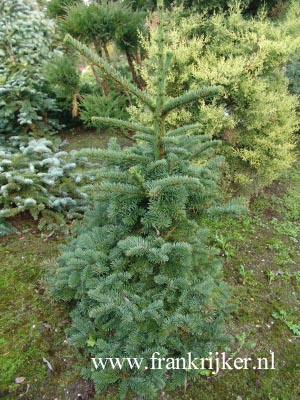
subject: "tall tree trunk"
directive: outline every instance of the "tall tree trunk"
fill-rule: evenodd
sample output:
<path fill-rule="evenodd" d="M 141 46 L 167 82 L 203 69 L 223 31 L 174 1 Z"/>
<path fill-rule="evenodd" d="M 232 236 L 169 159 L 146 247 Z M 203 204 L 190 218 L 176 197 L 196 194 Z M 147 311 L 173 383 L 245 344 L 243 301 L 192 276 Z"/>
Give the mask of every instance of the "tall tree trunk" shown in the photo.
<path fill-rule="evenodd" d="M 146 83 L 143 78 L 140 72 L 142 65 L 141 49 L 140 46 L 137 47 L 136 62 L 138 66 L 139 76 L 140 83 L 143 89 L 147 88 L 146 87 Z"/>
<path fill-rule="evenodd" d="M 108 51 L 107 46 L 105 43 L 103 46 L 106 58 L 109 63 L 111 63 L 111 61 L 110 56 Z"/>
<path fill-rule="evenodd" d="M 143 87 L 136 73 L 135 67 L 134 66 L 132 57 L 130 53 L 126 47 L 125 51 L 128 63 L 133 79 L 136 84 L 138 88 L 142 90 L 143 88 Z"/>
<path fill-rule="evenodd" d="M 108 79 L 105 73 L 103 76 L 103 81 L 105 93 L 108 97 L 110 94 L 110 89 Z"/>

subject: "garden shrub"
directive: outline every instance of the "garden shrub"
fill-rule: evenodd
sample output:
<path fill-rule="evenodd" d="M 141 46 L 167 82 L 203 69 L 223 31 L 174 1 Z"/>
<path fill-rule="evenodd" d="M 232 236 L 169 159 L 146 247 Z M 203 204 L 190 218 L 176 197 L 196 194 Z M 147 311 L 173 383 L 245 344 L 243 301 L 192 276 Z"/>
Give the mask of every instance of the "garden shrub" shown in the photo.
<path fill-rule="evenodd" d="M 63 122 L 69 126 L 73 123 L 77 122 L 77 126 L 81 123 L 88 127 L 95 127 L 99 129 L 102 127 L 93 122 L 91 117 L 98 116 L 128 119 L 129 115 L 126 109 L 128 105 L 128 100 L 125 94 L 120 94 L 112 84 L 110 84 L 110 95 L 101 94 L 95 78 L 88 66 L 84 70 L 81 74 L 76 64 L 76 60 L 74 56 L 64 54 L 62 55 L 56 55 L 45 67 L 45 76 L 52 94 L 56 96 L 58 105 L 64 112 L 65 117 Z"/>
<path fill-rule="evenodd" d="M 56 51 L 52 58 L 44 64 L 43 70 L 43 74 L 45 78 L 48 92 L 53 98 L 54 96 L 61 111 L 59 118 L 60 122 L 69 128 L 70 126 L 79 125 L 81 122 L 78 116 L 79 114 L 79 106 L 85 93 L 90 93 L 89 88 L 82 89 L 80 82 L 81 80 L 81 75 L 75 58 L 72 54 L 64 53 L 61 51 Z"/>
<path fill-rule="evenodd" d="M 144 55 L 139 45 L 139 35 L 146 32 L 146 26 L 145 22 L 146 12 L 139 10 L 133 10 L 129 2 L 92 2 L 86 3 L 79 1 L 51 0 L 47 7 L 51 15 L 61 16 L 63 11 L 64 17 L 56 19 L 59 33 L 63 35 L 67 33 L 80 40 L 96 51 L 98 55 L 106 58 L 107 62 L 113 65 L 132 79 L 139 88 L 143 88 L 144 83 L 139 73 L 140 66 Z M 86 68 L 84 73 L 78 75 L 78 67 L 81 63 L 80 58 L 73 57 L 71 49 L 64 47 L 65 55 L 57 58 L 55 63 L 49 62 L 46 69 L 46 73 L 48 81 L 53 90 L 57 89 L 57 92 L 61 98 L 65 110 L 64 98 L 70 109 L 73 109 L 73 116 L 78 114 L 81 119 L 90 126 L 94 126 L 92 122 L 88 119 L 91 107 L 95 108 L 94 103 L 100 103 L 95 112 L 100 113 L 92 115 L 106 116 L 110 114 L 111 118 L 119 112 L 122 118 L 127 116 L 126 108 L 128 100 L 128 95 L 123 88 L 112 81 L 96 67 L 91 69 L 93 76 L 91 80 L 91 85 L 84 85 L 83 81 L 90 67 Z M 85 91 L 93 85 L 97 90 L 91 93 Z M 72 78 L 80 77 L 80 81 L 75 86 Z M 69 7 L 63 8 L 67 2 Z M 91 95 L 97 95 L 94 99 Z"/>
<path fill-rule="evenodd" d="M 79 39 L 83 42 L 92 46 L 100 56 L 105 56 L 108 62 L 112 61 L 108 49 L 109 44 L 114 43 L 119 50 L 125 55 L 134 81 L 140 89 L 142 84 L 136 67 L 140 64 L 140 53 L 138 56 L 139 42 L 139 37 L 138 32 L 145 32 L 145 21 L 146 13 L 142 11 L 132 10 L 130 4 L 124 2 L 116 1 L 111 2 L 91 2 L 88 4 L 81 3 L 69 8 L 65 17 L 61 22 L 61 28 L 63 32 L 68 33 Z M 104 85 L 106 95 L 109 94 Z"/>
<path fill-rule="evenodd" d="M 60 127 L 54 115 L 59 111 L 54 96 L 49 95 L 42 72 L 44 62 L 49 59 L 54 32 L 53 22 L 45 18 L 36 1 L 16 0 L 0 2 L 0 164 L 0 221 L 23 212 L 29 212 L 34 219 L 40 219 L 39 227 L 55 228 L 63 226 L 66 218 L 72 219 L 82 215 L 86 209 L 88 202 L 86 196 L 78 187 L 81 176 L 76 170 L 76 164 L 69 160 L 68 154 L 60 149 L 52 134 Z M 3 233 L 8 232 L 6 221 L 1 224 Z"/>
<path fill-rule="evenodd" d="M 78 4 L 80 4 L 84 1 L 80 0 L 51 0 L 47 2 L 47 15 L 51 18 L 56 18 L 63 17 L 67 13 L 68 7 Z"/>
<path fill-rule="evenodd" d="M 36 139 L 32 137 L 16 136 L 9 139 L 9 145 L 0 146 L 0 219 L 11 217 L 23 212 L 28 211 L 34 219 L 40 219 L 39 228 L 62 228 L 65 224 L 65 218 L 72 219 L 82 216 L 88 205 L 87 196 L 80 190 L 79 185 L 82 179 L 82 175 L 76 172 L 76 163 L 73 162 L 65 151 L 60 151 L 53 141 L 45 138 Z"/>
<path fill-rule="evenodd" d="M 17 0 L 0 2 L 0 135 L 15 135 L 19 132 L 34 132 L 38 135 L 53 131 L 57 127 L 57 122 L 54 117 L 58 110 L 54 98 L 49 97 L 45 87 L 45 81 L 41 73 L 41 64 L 51 56 L 51 45 L 54 33 L 54 24 L 44 16 L 43 12 L 39 10 L 38 5 L 35 1 Z"/>
<path fill-rule="evenodd" d="M 88 126 L 96 127 L 101 130 L 107 126 L 104 124 L 95 123 L 92 119 L 92 117 L 98 116 L 116 118 L 124 119 L 128 119 L 129 115 L 126 109 L 127 105 L 125 96 L 119 96 L 115 95 L 105 96 L 91 94 L 85 96 L 82 103 L 80 116 L 84 123 Z"/>
<path fill-rule="evenodd" d="M 174 112 L 169 115 L 166 121 L 170 128 L 187 121 L 200 124 L 199 133 L 211 134 L 216 138 L 224 140 L 222 152 L 227 158 L 226 181 L 231 187 L 246 194 L 256 193 L 276 179 L 293 163 L 295 157 L 293 151 L 295 142 L 294 133 L 297 129 L 298 119 L 296 112 L 297 99 L 288 92 L 288 80 L 285 76 L 285 67 L 290 57 L 299 46 L 299 5 L 295 4 L 287 13 L 285 19 L 275 22 L 270 20 L 263 14 L 256 18 L 245 18 L 239 6 L 233 7 L 228 14 L 216 14 L 209 17 L 204 14 L 193 14 L 188 17 L 183 17 L 181 8 L 170 12 L 168 21 L 170 28 L 166 40 L 168 48 L 175 54 L 167 80 L 167 95 L 175 96 L 183 90 L 195 89 L 204 85 L 223 85 L 223 92 L 217 97 L 188 104 L 181 113 Z M 150 42 L 144 40 L 144 45 L 149 57 L 143 64 L 143 75 L 148 84 L 148 90 L 155 86 L 155 33 L 152 32 Z M 151 124 L 151 114 L 142 106 L 129 108 L 133 121 L 144 121 Z"/>

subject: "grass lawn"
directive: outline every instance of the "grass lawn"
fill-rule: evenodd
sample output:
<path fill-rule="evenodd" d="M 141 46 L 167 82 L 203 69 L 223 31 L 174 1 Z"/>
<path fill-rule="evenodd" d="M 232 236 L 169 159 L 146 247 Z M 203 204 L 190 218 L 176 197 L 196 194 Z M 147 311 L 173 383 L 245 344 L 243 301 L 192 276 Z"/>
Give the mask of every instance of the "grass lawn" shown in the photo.
<path fill-rule="evenodd" d="M 224 277 L 232 288 L 232 302 L 236 307 L 227 328 L 233 339 L 229 349 L 220 349 L 235 357 L 270 357 L 270 349 L 275 353 L 275 370 L 256 370 L 222 371 L 216 376 L 199 374 L 199 379 L 188 386 L 186 392 L 180 391 L 166 394 L 165 399 L 218 400 L 300 400 L 300 251 L 299 247 L 300 233 L 300 171 L 293 168 L 285 178 L 275 183 L 263 193 L 252 201 L 249 215 L 239 219 L 208 220 L 203 222 L 211 227 L 211 242 L 220 249 L 220 254 L 224 259 Z M 64 330 L 69 325 L 68 312 L 64 305 L 54 303 L 47 293 L 45 277 L 48 271 L 54 267 L 60 244 L 67 239 L 61 236 L 41 237 L 33 223 L 18 219 L 16 223 L 19 233 L 0 240 L 0 305 L 2 311 L 0 317 L 0 399 L 62 400 L 89 399 L 92 393 L 91 385 L 80 378 L 80 366 L 86 362 L 79 353 L 67 345 Z M 62 136 L 69 139 L 68 149 L 77 149 L 88 146 L 101 147 L 107 143 L 109 134 L 87 133 L 80 132 Z M 98 400 L 117 399 L 116 394 L 112 391 L 94 398 Z"/>

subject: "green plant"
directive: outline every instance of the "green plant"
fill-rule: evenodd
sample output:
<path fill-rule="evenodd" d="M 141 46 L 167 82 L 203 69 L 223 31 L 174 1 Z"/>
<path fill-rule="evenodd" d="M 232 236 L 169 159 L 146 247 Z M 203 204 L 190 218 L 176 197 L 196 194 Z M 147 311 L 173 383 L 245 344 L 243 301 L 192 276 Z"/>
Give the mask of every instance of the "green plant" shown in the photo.
<path fill-rule="evenodd" d="M 250 270 L 246 269 L 244 265 L 240 265 L 239 268 L 239 274 L 241 278 L 243 286 L 244 285 L 253 283 L 253 270 Z"/>
<path fill-rule="evenodd" d="M 88 204 L 86 196 L 78 187 L 78 183 L 82 180 L 81 174 L 75 172 L 76 164 L 68 158 L 68 152 L 60 151 L 53 141 L 46 139 L 37 139 L 26 137 L 11 137 L 4 147 L 0 147 L 0 203 L 1 207 L 0 218 L 7 218 L 28 210 L 34 219 L 40 219 L 40 228 L 56 229 L 65 225 L 65 217 L 71 219 L 81 216 L 86 209 Z"/>
<path fill-rule="evenodd" d="M 283 234 L 290 237 L 295 239 L 299 237 L 300 231 L 300 225 L 293 221 L 279 221 L 275 218 L 273 218 L 271 222 L 274 227 L 274 231 L 280 234 Z"/>
<path fill-rule="evenodd" d="M 98 116 L 105 117 L 109 117 L 119 119 L 127 120 L 129 116 L 126 110 L 126 98 L 122 96 L 102 96 L 93 94 L 85 95 L 80 108 L 80 117 L 84 123 L 88 126 L 96 127 L 100 129 L 107 127 L 107 124 L 100 123 L 102 121 L 93 120 L 92 117 Z"/>
<path fill-rule="evenodd" d="M 269 284 L 271 285 L 273 281 L 281 279 L 287 282 L 293 281 L 298 284 L 300 283 L 300 272 L 298 271 L 291 272 L 287 271 L 283 271 L 282 269 L 276 270 L 278 271 L 273 271 L 269 269 L 268 268 L 265 272 L 265 273 L 269 280 Z"/>
<path fill-rule="evenodd" d="M 254 18 L 245 18 L 238 2 L 228 13 L 213 14 L 210 18 L 205 14 L 194 13 L 186 18 L 183 9 L 176 9 L 169 13 L 168 24 L 170 28 L 166 40 L 167 48 L 175 54 L 166 83 L 166 91 L 169 96 L 175 96 L 183 90 L 195 89 L 204 85 L 222 85 L 223 89 L 218 96 L 197 100 L 189 104 L 179 113 L 171 112 L 165 121 L 170 129 L 188 121 L 200 125 L 191 134 L 211 134 L 224 142 L 221 150 L 227 161 L 223 166 L 225 188 L 241 191 L 246 195 L 256 193 L 284 173 L 294 162 L 295 133 L 298 127 L 298 120 L 296 112 L 297 100 L 288 91 L 288 80 L 285 76 L 284 68 L 291 55 L 299 46 L 299 4 L 294 3 L 287 13 L 286 18 L 276 24 L 264 15 Z M 143 63 L 143 76 L 147 83 L 149 92 L 153 87 L 156 68 L 155 61 L 155 32 L 152 32 L 149 40 L 142 41 L 149 58 Z M 151 115 L 146 108 L 139 104 L 130 108 L 132 121 L 136 122 L 142 119 L 148 124 L 152 124 Z"/>
<path fill-rule="evenodd" d="M 248 340 L 247 341 L 248 335 L 244 332 L 240 333 L 242 334 L 237 334 L 235 337 L 236 340 L 238 344 L 237 349 L 233 352 L 230 353 L 230 357 L 234 358 L 235 356 L 239 354 L 242 349 L 246 347 L 248 349 L 252 349 L 256 346 L 256 342 L 255 342 Z"/>
<path fill-rule="evenodd" d="M 67 54 L 56 54 L 45 65 L 43 71 L 49 90 L 56 99 L 61 109 L 69 112 L 74 117 L 78 116 L 79 101 L 82 101 L 82 95 L 85 93 L 80 90 L 80 74 L 77 68 L 74 56 Z"/>
<path fill-rule="evenodd" d="M 45 83 L 41 71 L 42 62 L 49 58 L 54 32 L 53 21 L 47 20 L 35 1 L 18 0 L 2 1 L 0 7 L 0 92 L 1 96 L 0 105 L 0 135 L 8 135 L 33 131 L 37 135 L 54 130 L 58 125 L 54 117 L 58 110 L 54 98 L 49 96 L 45 88 Z"/>
<path fill-rule="evenodd" d="M 265 271 L 265 273 L 269 281 L 270 286 L 274 280 L 278 279 L 279 276 L 283 274 L 283 271 L 275 271 L 268 269 Z"/>
<path fill-rule="evenodd" d="M 139 88 L 143 88 L 143 82 L 137 71 L 141 63 L 141 52 L 139 48 L 138 37 L 138 32 L 145 32 L 145 12 L 138 10 L 133 11 L 129 3 L 117 1 L 106 1 L 102 2 L 91 2 L 87 4 L 80 2 L 68 8 L 67 12 L 64 18 L 61 22 L 61 28 L 63 32 L 68 33 L 94 48 L 99 56 L 104 56 L 110 64 L 111 58 L 108 48 L 109 44 L 114 43 L 117 47 L 126 57 L 133 81 Z M 103 90 L 107 97 L 110 93 L 109 83 L 104 73 L 103 80 Z M 97 76 L 96 70 L 94 70 L 95 76 Z"/>
<path fill-rule="evenodd" d="M 227 342 L 228 338 L 224 331 L 224 320 L 230 312 L 228 289 L 222 279 L 222 265 L 216 249 L 208 245 L 207 231 L 199 222 L 206 215 L 235 214 L 243 211 L 239 204 L 233 201 L 226 205 L 220 205 L 218 201 L 218 160 L 214 155 L 214 149 L 218 142 L 205 135 L 188 136 L 186 132 L 198 126 L 184 126 L 168 130 L 164 121 L 170 112 L 200 97 L 212 96 L 219 92 L 219 87 L 203 87 L 174 98 L 168 98 L 165 93 L 165 84 L 172 54 L 164 52 L 162 17 L 162 1 L 158 5 L 159 22 L 158 26 L 156 90 L 155 94 L 140 90 L 85 45 L 68 36 L 65 40 L 113 80 L 146 105 L 153 116 L 153 125 L 149 127 L 112 118 L 95 117 L 94 120 L 106 125 L 136 131 L 137 145 L 122 150 L 116 141 L 111 141 L 107 150 L 95 149 L 83 149 L 77 154 L 104 161 L 104 165 L 98 172 L 99 180 L 89 186 L 97 208 L 89 215 L 77 237 L 65 248 L 52 282 L 52 289 L 56 297 L 73 302 L 72 325 L 69 331 L 69 341 L 83 349 L 86 355 L 103 358 L 112 357 L 136 357 L 148 360 L 156 350 L 163 357 L 182 357 L 191 351 L 198 355 L 205 355 Z M 118 385 L 120 397 L 124 399 L 129 391 L 149 399 L 156 398 L 161 390 L 184 386 L 187 379 L 193 379 L 198 371 L 188 371 L 157 369 L 132 369 L 127 365 L 123 365 L 123 369 L 95 369 L 88 366 L 84 369 L 84 376 L 93 379 L 98 392 L 113 384 Z M 195 165 L 192 161 L 201 157 L 202 165 Z"/>
<path fill-rule="evenodd" d="M 215 244 L 216 242 L 217 247 L 219 247 L 222 253 L 222 255 L 228 258 L 230 258 L 234 255 L 234 251 L 231 245 L 232 238 L 231 237 L 227 235 L 225 237 L 221 232 L 220 234 L 216 233 L 214 238 Z"/>
<path fill-rule="evenodd" d="M 51 0 L 47 2 L 47 14 L 52 18 L 56 18 L 65 16 L 69 7 L 73 5 L 82 3 L 82 1 L 80 0 Z"/>
<path fill-rule="evenodd" d="M 293 316 L 294 314 L 298 315 L 298 311 L 296 308 L 292 308 L 289 312 L 285 311 L 286 310 L 281 309 L 278 311 L 272 313 L 272 317 L 275 319 L 282 321 L 295 336 L 300 336 L 300 322 L 295 323 L 293 320 L 294 320 Z"/>
<path fill-rule="evenodd" d="M 146 12 L 138 10 L 133 10 L 129 3 L 117 1 L 92 2 L 52 0 L 48 6 L 50 13 L 60 16 L 63 11 L 64 18 L 58 18 L 58 26 L 61 32 L 71 34 L 95 50 L 99 56 L 105 57 L 107 62 L 113 65 L 120 71 L 129 75 L 141 90 L 145 85 L 139 71 L 144 54 L 139 45 L 139 35 L 145 32 L 146 28 L 145 20 Z M 83 74 L 79 74 L 79 66 L 82 62 L 72 50 L 63 47 L 64 55 L 58 55 L 46 65 L 45 73 L 51 93 L 58 98 L 58 103 L 66 112 L 67 117 L 71 110 L 73 118 L 78 116 L 87 126 L 95 126 L 94 122 L 90 120 L 90 116 L 108 116 L 114 118 L 129 119 L 126 110 L 130 97 L 123 87 L 112 80 L 96 66 L 87 66 Z M 70 6 L 60 8 L 66 2 Z M 123 60 L 127 59 L 127 66 Z M 67 123 L 73 122 L 66 119 Z M 99 128 L 99 124 L 95 127 Z"/>
<path fill-rule="evenodd" d="M 293 254 L 292 248 L 290 243 L 288 244 L 282 240 L 275 236 L 274 239 L 270 240 L 268 244 L 267 245 L 269 249 L 274 250 L 275 250 L 275 254 L 274 259 L 279 265 L 294 264 L 295 264 L 295 259 L 294 261 L 292 252 Z M 274 231 L 280 233 L 282 236 L 283 232 L 282 233 L 281 229 L 274 229 Z M 274 219 L 272 219 L 271 224 L 274 225 Z"/>
<path fill-rule="evenodd" d="M 287 66 L 286 74 L 290 81 L 289 84 L 289 88 L 291 92 L 292 93 L 296 95 L 300 95 L 300 61 L 298 57 L 294 55 L 289 62 Z"/>
<path fill-rule="evenodd" d="M 17 230 L 9 223 L 3 219 L 0 219 L 0 238 L 4 236 L 5 236 L 17 233 Z"/>

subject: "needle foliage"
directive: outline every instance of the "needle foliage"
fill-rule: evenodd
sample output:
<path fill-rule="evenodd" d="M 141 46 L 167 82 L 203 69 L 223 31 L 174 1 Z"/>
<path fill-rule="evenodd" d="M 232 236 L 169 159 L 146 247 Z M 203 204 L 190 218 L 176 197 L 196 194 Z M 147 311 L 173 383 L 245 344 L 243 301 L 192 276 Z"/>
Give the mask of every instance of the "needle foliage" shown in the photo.
<path fill-rule="evenodd" d="M 157 398 L 162 390 L 183 386 L 200 372 L 196 370 L 146 369 L 147 362 L 154 352 L 159 352 L 161 357 L 186 357 L 189 351 L 197 357 L 204 357 L 227 343 L 228 337 L 225 332 L 224 323 L 230 312 L 228 288 L 222 278 L 222 264 L 216 250 L 209 246 L 207 240 L 208 233 L 201 221 L 204 215 L 212 215 L 241 212 L 241 207 L 233 202 L 221 207 L 218 198 L 218 166 L 220 159 L 214 157 L 214 149 L 219 143 L 207 135 L 190 135 L 191 130 L 197 130 L 197 125 L 189 125 L 170 130 L 166 130 L 165 119 L 171 110 L 178 109 L 194 99 L 217 95 L 221 88 L 216 86 L 184 93 L 174 98 L 166 96 L 165 83 L 172 55 L 164 51 L 162 4 L 158 3 L 157 65 L 156 91 L 154 95 L 145 91 L 141 91 L 87 47 L 68 35 L 66 41 L 129 93 L 139 99 L 153 115 L 153 123 L 151 127 L 143 125 L 143 121 L 133 124 L 117 119 L 97 117 L 99 123 L 136 131 L 137 145 L 122 150 L 117 143 L 112 141 L 107 149 L 84 149 L 77 153 L 101 161 L 103 167 L 94 172 L 98 179 L 89 188 L 95 200 L 95 209 L 87 216 L 85 224 L 61 255 L 52 283 L 56 297 L 72 303 L 72 325 L 68 331 L 70 342 L 82 349 L 88 357 L 98 357 L 143 358 L 143 367 L 132 369 L 125 362 L 122 369 L 117 368 L 95 369 L 91 361 L 84 370 L 84 376 L 93 380 L 98 392 L 111 385 L 116 385 L 123 400 L 129 392 L 147 399 Z M 203 164 L 194 164 L 194 160 L 200 158 Z"/>

